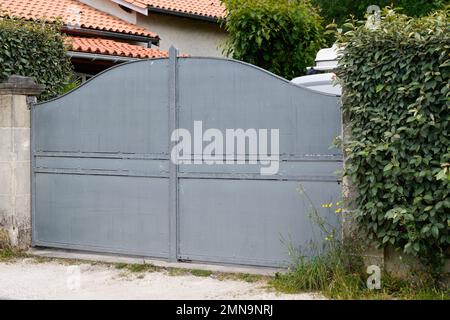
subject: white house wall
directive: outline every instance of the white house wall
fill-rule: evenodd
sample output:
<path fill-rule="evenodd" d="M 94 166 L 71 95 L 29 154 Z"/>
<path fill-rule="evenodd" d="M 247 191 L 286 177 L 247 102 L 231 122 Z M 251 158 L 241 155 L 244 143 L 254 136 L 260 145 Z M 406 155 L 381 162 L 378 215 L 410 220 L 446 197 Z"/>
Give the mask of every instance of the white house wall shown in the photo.
<path fill-rule="evenodd" d="M 227 33 L 221 29 L 218 23 L 211 22 L 163 14 L 150 13 L 146 16 L 139 14 L 137 16 L 137 25 L 148 29 L 158 34 L 161 38 L 160 45 L 160 49 L 164 50 L 168 50 L 172 44 L 179 49 L 181 53 L 188 54 L 194 56 L 200 56 L 223 57 L 222 50 L 223 45 L 227 37 Z"/>

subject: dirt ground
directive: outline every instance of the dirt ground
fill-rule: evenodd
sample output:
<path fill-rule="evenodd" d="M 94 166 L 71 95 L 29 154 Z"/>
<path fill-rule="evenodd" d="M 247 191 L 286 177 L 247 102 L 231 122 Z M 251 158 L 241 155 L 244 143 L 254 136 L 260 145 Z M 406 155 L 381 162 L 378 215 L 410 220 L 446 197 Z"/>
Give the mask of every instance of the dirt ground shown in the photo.
<path fill-rule="evenodd" d="M 269 289 L 265 279 L 246 281 L 238 279 L 229 279 L 216 274 L 197 276 L 184 272 L 177 274 L 170 270 L 146 271 L 131 271 L 125 268 L 121 269 L 116 265 L 80 263 L 72 263 L 57 261 L 41 261 L 31 258 L 23 258 L 10 262 L 0 262 L 0 299 L 193 299 L 197 300 L 210 299 L 300 299 L 309 300 L 322 298 L 312 294 L 281 294 Z"/>

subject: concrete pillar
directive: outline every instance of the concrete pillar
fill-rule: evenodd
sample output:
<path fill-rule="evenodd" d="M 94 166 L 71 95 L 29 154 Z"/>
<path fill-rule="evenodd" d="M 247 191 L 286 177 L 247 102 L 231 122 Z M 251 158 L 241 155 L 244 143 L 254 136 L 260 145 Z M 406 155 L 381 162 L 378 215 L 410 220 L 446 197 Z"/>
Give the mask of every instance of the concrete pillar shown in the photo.
<path fill-rule="evenodd" d="M 43 91 L 43 86 L 36 84 L 32 78 L 17 76 L 10 76 L 6 82 L 0 83 L 0 239 L 9 239 L 9 244 L 17 248 L 25 249 L 31 245 L 31 188 L 30 184 L 31 178 L 31 165 L 30 142 L 31 138 L 30 121 L 30 112 L 29 103 L 39 94 Z"/>

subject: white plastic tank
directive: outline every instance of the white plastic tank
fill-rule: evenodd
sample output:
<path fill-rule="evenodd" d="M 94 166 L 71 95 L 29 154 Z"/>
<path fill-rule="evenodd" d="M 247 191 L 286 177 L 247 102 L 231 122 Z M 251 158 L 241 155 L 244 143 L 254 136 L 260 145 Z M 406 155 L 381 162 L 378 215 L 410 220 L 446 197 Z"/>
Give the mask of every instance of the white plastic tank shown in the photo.
<path fill-rule="evenodd" d="M 310 75 L 294 78 L 292 82 L 319 92 L 341 96 L 342 89 L 339 84 L 334 85 L 335 74 L 332 72 L 337 68 L 338 60 L 337 46 L 333 45 L 334 47 L 322 49 L 317 53 L 315 61 L 316 65 L 307 69 Z"/>
<path fill-rule="evenodd" d="M 338 59 L 337 47 L 338 46 L 334 45 L 330 48 L 320 49 L 316 56 L 315 63 L 316 61 L 316 66 L 308 69 L 313 69 L 319 71 L 331 71 L 336 69 L 338 64 L 337 57 Z"/>

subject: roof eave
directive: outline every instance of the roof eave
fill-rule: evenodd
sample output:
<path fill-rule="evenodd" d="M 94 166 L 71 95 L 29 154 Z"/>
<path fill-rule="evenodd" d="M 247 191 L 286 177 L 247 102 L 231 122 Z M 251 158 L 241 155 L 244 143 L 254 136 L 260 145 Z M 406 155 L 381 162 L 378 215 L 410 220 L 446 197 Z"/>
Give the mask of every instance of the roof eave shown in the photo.
<path fill-rule="evenodd" d="M 144 15 L 148 15 L 148 13 L 147 8 L 142 8 L 138 6 L 132 4 L 126 1 L 122 0 L 111 0 L 117 4 L 121 5 L 134 11 Z"/>
<path fill-rule="evenodd" d="M 62 27 L 61 31 L 67 34 L 79 35 L 90 36 L 96 36 L 117 39 L 147 43 L 151 43 L 155 45 L 159 45 L 160 37 L 153 37 L 141 35 L 130 34 L 110 31 L 94 29 L 90 28 L 76 27 L 66 25 Z"/>
<path fill-rule="evenodd" d="M 214 17 L 210 16 L 199 15 L 195 14 L 172 10 L 158 8 L 150 6 L 149 8 L 148 6 L 148 12 L 151 12 L 163 14 L 178 16 L 187 18 L 199 20 L 215 23 L 219 23 L 223 18 Z"/>
<path fill-rule="evenodd" d="M 138 6 L 132 4 L 124 0 L 111 0 L 114 2 L 146 16 L 148 16 L 149 12 L 171 15 L 179 16 L 193 19 L 206 21 L 216 23 L 218 23 L 225 19 L 222 17 L 217 17 L 201 15 L 183 12 L 175 10 L 171 10 L 162 8 L 158 8 L 153 6 L 149 6 L 146 8 L 142 8 Z"/>

